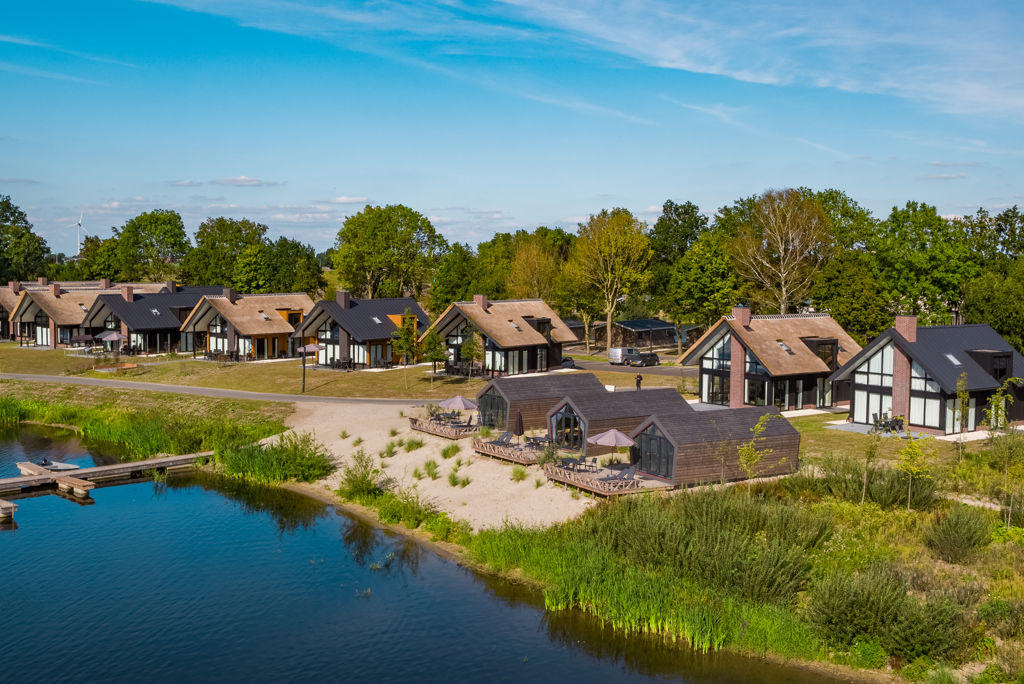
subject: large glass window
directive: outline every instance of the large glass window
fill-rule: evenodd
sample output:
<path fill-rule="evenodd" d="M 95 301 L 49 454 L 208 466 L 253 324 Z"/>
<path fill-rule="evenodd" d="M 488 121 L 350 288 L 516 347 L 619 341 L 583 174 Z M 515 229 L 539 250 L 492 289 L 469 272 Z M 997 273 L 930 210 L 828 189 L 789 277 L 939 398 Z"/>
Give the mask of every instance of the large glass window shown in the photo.
<path fill-rule="evenodd" d="M 916 361 L 911 365 L 911 391 L 918 391 L 932 393 L 940 393 L 941 389 L 937 382 L 936 383 Z"/>
<path fill-rule="evenodd" d="M 993 358 L 993 376 L 997 381 L 1002 381 L 1009 375 L 1010 355 L 1000 355 Z M 2 315 L 2 309 L 0 309 L 0 315 Z"/>
<path fill-rule="evenodd" d="M 745 403 L 749 405 L 759 406 L 763 406 L 767 404 L 768 384 L 768 380 L 750 379 L 745 379 Z"/>
<path fill-rule="evenodd" d="M 579 417 L 568 404 L 567 404 L 552 416 L 551 423 L 552 437 L 555 444 L 563 448 L 574 450 L 582 450 L 584 441 L 583 428 Z"/>
<path fill-rule="evenodd" d="M 120 325 L 120 320 L 112 313 L 105 318 L 104 324 L 104 328 L 107 330 L 114 330 L 119 329 Z"/>
<path fill-rule="evenodd" d="M 746 374 L 768 375 L 766 368 L 748 351 L 746 353 Z"/>
<path fill-rule="evenodd" d="M 338 326 L 331 320 L 327 320 L 318 327 L 317 332 L 317 343 L 324 348 L 317 352 L 317 362 L 322 365 L 328 365 L 341 358 L 341 354 L 339 342 L 340 330 Z"/>
<path fill-rule="evenodd" d="M 730 399 L 730 384 L 728 375 L 718 374 L 706 373 L 702 375 L 703 382 L 702 385 L 702 402 L 728 406 Z"/>
<path fill-rule="evenodd" d="M 508 407 L 507 402 L 493 387 L 480 397 L 479 406 L 481 424 L 496 428 L 504 429 L 507 424 L 507 417 Z"/>
<path fill-rule="evenodd" d="M 702 358 L 701 363 L 702 368 L 717 370 L 724 370 L 730 368 L 731 360 L 731 334 L 727 333 L 706 352 Z"/>
<path fill-rule="evenodd" d="M 816 352 L 817 356 L 831 369 L 835 369 L 837 360 L 836 351 L 836 344 L 829 342 L 827 343 L 820 343 L 817 345 Z"/>
<path fill-rule="evenodd" d="M 635 464 L 641 472 L 660 478 L 671 479 L 673 471 L 675 458 L 675 449 L 671 442 L 659 432 L 656 426 L 652 424 L 646 428 L 636 436 L 636 446 L 630 448 L 631 462 Z"/>
<path fill-rule="evenodd" d="M 854 374 L 854 383 L 860 385 L 867 385 L 881 387 L 892 387 L 893 361 L 893 348 L 892 343 L 888 343 L 859 365 Z"/>

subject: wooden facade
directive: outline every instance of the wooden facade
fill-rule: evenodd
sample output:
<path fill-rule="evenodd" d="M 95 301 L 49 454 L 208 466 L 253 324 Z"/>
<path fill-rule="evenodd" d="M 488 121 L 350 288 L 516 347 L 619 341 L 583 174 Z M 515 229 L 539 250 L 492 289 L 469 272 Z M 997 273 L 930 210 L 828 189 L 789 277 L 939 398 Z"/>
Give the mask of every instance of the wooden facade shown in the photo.
<path fill-rule="evenodd" d="M 479 406 L 481 423 L 500 431 L 509 431 L 514 428 L 517 414 L 522 413 L 524 430 L 547 430 L 547 413 L 562 399 L 577 392 L 604 391 L 604 387 L 593 373 L 560 373 L 551 375 L 528 377 L 510 377 L 496 378 L 484 386 L 475 397 Z"/>

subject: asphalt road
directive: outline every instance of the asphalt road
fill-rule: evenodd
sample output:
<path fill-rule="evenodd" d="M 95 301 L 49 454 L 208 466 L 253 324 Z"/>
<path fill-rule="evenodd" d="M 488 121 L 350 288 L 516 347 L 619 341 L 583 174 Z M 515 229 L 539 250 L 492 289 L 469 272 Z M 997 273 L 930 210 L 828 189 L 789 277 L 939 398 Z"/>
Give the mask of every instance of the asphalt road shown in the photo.
<path fill-rule="evenodd" d="M 649 374 L 654 375 L 662 375 L 680 377 L 697 377 L 697 366 L 659 366 L 637 367 L 614 365 L 604 361 L 584 361 L 574 359 L 576 366 L 584 370 L 617 372 L 635 375 L 638 371 L 643 375 Z"/>
<path fill-rule="evenodd" d="M 192 386 L 174 385 L 70 376 L 58 376 L 39 374 L 23 374 L 1 373 L 0 378 L 13 380 L 95 386 L 117 389 L 125 389 L 183 394 L 219 398 L 256 400 L 260 401 L 305 402 L 352 404 L 403 405 L 423 405 L 426 400 L 343 397 L 330 397 L 307 395 L 277 394 Z"/>

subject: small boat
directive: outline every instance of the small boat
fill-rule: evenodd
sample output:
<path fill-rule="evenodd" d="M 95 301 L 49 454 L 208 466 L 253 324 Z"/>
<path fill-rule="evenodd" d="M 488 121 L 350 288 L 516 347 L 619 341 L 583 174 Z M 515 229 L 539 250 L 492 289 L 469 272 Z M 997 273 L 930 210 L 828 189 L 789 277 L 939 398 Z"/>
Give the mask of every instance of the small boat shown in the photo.
<path fill-rule="evenodd" d="M 79 469 L 79 466 L 74 464 L 52 461 L 46 458 L 44 458 L 36 464 L 52 472 L 57 472 L 74 470 Z"/>

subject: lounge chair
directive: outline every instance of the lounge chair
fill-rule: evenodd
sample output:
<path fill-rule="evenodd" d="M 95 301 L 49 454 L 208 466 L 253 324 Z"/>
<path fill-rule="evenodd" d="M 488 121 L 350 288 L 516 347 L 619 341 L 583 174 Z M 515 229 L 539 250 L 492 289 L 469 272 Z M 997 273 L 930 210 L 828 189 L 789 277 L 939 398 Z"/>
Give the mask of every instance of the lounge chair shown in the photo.
<path fill-rule="evenodd" d="M 621 470 L 612 475 L 600 478 L 600 481 L 605 482 L 624 482 L 633 481 L 636 471 L 636 466 L 631 466 L 631 467 Z"/>
<path fill-rule="evenodd" d="M 500 446 L 508 446 L 511 442 L 512 437 L 514 436 L 512 432 L 503 432 L 501 436 L 497 439 L 490 442 L 490 444 Z"/>

